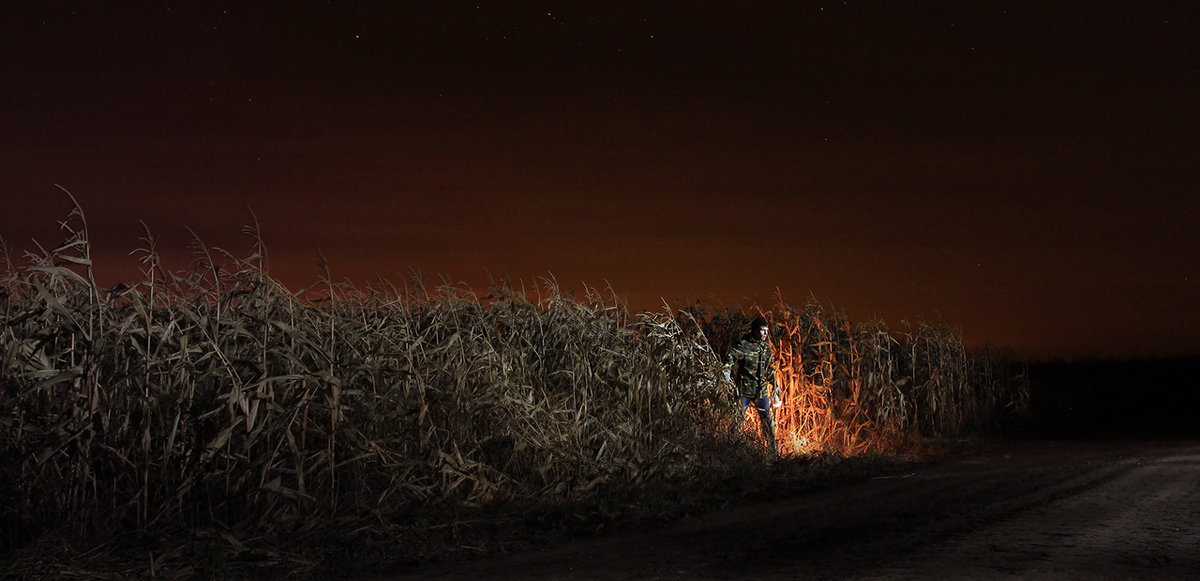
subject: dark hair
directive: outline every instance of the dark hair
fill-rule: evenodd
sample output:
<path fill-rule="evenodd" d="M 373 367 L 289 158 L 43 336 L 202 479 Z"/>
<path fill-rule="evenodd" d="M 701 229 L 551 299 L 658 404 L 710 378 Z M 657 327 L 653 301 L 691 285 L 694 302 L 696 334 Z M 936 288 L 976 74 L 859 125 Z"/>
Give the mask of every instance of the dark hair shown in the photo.
<path fill-rule="evenodd" d="M 752 331 L 756 331 L 760 328 L 769 326 L 768 322 L 764 317 L 760 315 L 755 318 L 752 322 L 750 327 Z"/>

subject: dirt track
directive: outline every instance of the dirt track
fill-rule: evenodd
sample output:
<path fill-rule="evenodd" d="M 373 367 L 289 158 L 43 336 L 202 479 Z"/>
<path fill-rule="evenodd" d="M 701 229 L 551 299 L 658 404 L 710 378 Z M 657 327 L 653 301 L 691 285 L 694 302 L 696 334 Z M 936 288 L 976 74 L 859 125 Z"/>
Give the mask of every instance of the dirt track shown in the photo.
<path fill-rule="evenodd" d="M 657 530 L 598 539 L 502 558 L 427 567 L 393 579 L 747 579 L 1200 579 L 1200 443 L 1043 442 L 1018 444 L 952 458 L 832 490 L 707 515 Z"/>

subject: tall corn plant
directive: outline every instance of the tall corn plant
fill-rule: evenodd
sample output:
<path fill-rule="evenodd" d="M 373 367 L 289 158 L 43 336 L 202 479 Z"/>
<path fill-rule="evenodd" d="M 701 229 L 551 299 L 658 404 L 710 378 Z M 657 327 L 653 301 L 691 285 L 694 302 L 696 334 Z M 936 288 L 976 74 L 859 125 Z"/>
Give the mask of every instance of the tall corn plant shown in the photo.
<path fill-rule="evenodd" d="M 328 270 L 320 284 L 293 294 L 270 278 L 258 226 L 247 228 L 256 241 L 251 257 L 239 259 L 194 237 L 195 266 L 191 271 L 165 272 L 159 264 L 155 238 L 146 232 L 142 282 L 105 290 L 94 283 L 81 209 L 63 245 L 29 257 L 30 267 L 8 266 L 4 280 L 1 448 L 4 460 L 4 522 L 68 522 L 80 527 L 198 526 L 211 521 L 261 530 L 319 526 L 335 519 L 386 522 L 418 506 L 482 504 L 493 500 L 554 498 L 721 469 L 733 458 L 714 437 L 727 402 L 718 395 L 716 358 L 697 326 L 662 313 L 635 314 L 592 290 L 577 300 L 546 280 L 535 301 L 508 286 L 498 286 L 487 301 L 453 285 L 365 288 L 333 283 Z"/>
<path fill-rule="evenodd" d="M 795 309 L 781 302 L 771 345 L 775 352 L 783 405 L 777 412 L 777 428 L 781 450 L 792 453 L 804 453 L 816 450 L 826 450 L 849 454 L 865 451 L 870 445 L 870 422 L 859 405 L 863 387 L 858 368 L 861 358 L 847 318 L 841 313 L 830 313 L 812 301 L 801 309 Z"/>

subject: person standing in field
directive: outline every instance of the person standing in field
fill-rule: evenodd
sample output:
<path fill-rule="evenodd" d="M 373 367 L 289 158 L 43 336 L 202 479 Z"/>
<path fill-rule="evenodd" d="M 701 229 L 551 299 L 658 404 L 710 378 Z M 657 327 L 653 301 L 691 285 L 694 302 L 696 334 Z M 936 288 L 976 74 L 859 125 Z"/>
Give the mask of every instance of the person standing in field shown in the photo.
<path fill-rule="evenodd" d="M 769 385 L 778 400 L 778 389 L 775 376 L 773 355 L 769 343 L 769 323 L 760 315 L 753 320 L 749 333 L 744 336 L 731 349 L 724 362 L 724 376 L 726 380 L 734 383 L 736 394 L 740 401 L 739 412 L 735 420 L 734 428 L 739 428 L 747 407 L 753 404 L 759 415 L 762 432 L 773 452 L 777 451 L 771 407 L 771 397 L 767 389 Z"/>

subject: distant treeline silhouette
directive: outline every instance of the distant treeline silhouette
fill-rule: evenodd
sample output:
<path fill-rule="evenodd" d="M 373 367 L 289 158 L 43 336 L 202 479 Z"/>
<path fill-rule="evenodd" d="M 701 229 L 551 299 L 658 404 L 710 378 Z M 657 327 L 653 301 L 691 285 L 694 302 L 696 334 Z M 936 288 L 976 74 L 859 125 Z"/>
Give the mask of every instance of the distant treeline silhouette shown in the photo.
<path fill-rule="evenodd" d="M 1200 356 L 1181 356 L 1168 358 L 1103 359 L 1038 362 L 1029 364 L 1032 396 L 1031 425 L 1037 435 L 1060 437 L 1200 437 L 1200 422 L 1196 419 L 1200 404 L 1200 387 L 1195 379 L 1200 376 Z"/>

